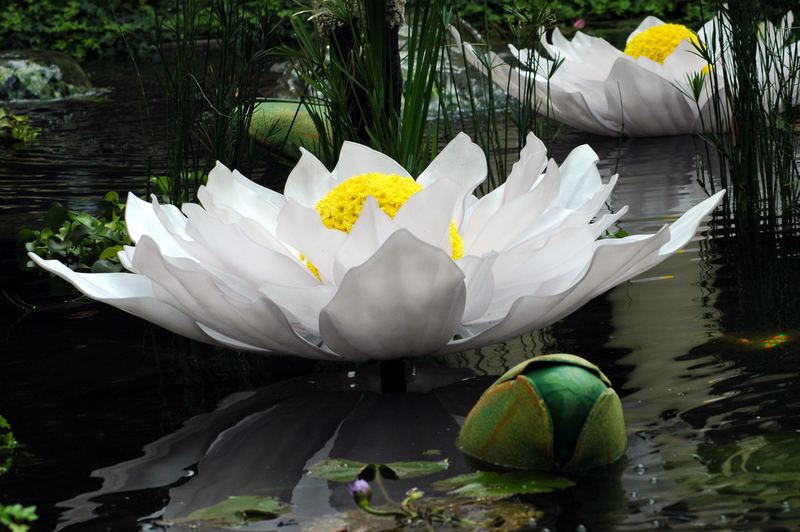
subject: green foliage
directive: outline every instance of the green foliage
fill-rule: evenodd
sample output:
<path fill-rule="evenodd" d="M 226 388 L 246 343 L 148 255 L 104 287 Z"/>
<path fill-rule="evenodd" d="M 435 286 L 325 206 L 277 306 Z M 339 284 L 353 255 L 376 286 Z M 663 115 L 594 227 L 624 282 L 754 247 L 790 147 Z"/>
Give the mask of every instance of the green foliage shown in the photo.
<path fill-rule="evenodd" d="M 174 19 L 175 3 L 167 0 L 11 0 L 4 3 L 0 15 L 0 41 L 5 49 L 33 48 L 63 51 L 80 60 L 104 57 L 128 53 L 130 47 L 135 54 L 152 55 L 156 52 L 151 39 L 156 24 L 155 9 L 160 10 L 163 18 Z M 255 17 L 259 10 L 267 9 L 278 14 L 281 18 L 277 19 L 275 36 L 285 38 L 289 31 L 288 14 L 293 11 L 295 5 L 292 0 L 246 0 L 245 11 Z M 195 0 L 201 36 L 217 36 L 221 34 L 220 22 L 210 15 L 214 7 L 214 0 Z"/>
<path fill-rule="evenodd" d="M 21 447 L 21 444 L 16 440 L 9 424 L 5 418 L 0 415 L 0 475 L 4 474 L 11 468 L 14 453 Z"/>
<path fill-rule="evenodd" d="M 28 117 L 23 115 L 16 115 L 4 108 L 0 107 L 0 143 L 9 142 L 28 142 L 34 140 L 41 133 L 41 129 L 33 127 L 28 124 Z"/>
<path fill-rule="evenodd" d="M 0 40 L 7 49 L 32 48 L 65 51 L 80 61 L 87 58 L 108 56 L 126 51 L 122 36 L 129 33 L 138 37 L 131 40 L 136 47 L 144 49 L 148 46 L 145 37 L 152 27 L 152 8 L 146 0 L 130 2 L 119 0 L 65 0 L 11 0 L 0 12 Z"/>
<path fill-rule="evenodd" d="M 0 505 L 0 525 L 7 527 L 10 532 L 28 532 L 29 526 L 23 522 L 32 522 L 39 518 L 36 513 L 36 506 L 29 506 L 25 507 L 20 504 L 14 504 L 12 505 Z"/>
<path fill-rule="evenodd" d="M 116 272 L 122 269 L 117 256 L 123 245 L 131 244 L 122 214 L 125 206 L 120 200 L 117 192 L 108 192 L 103 199 L 107 204 L 103 212 L 97 218 L 85 212 L 69 211 L 57 202 L 52 204 L 45 219 L 45 226 L 39 230 L 24 228 L 18 233 L 18 242 L 23 245 L 26 251 L 35 253 L 45 259 L 58 259 L 74 270 L 97 272 Z M 23 268 L 34 269 L 33 261 L 25 261 Z"/>
<path fill-rule="evenodd" d="M 699 10 L 696 2 L 684 0 L 646 0 L 642 1 L 626 0 L 590 0 L 554 1 L 538 0 L 534 3 L 541 8 L 546 6 L 560 23 L 569 25 L 574 19 L 583 18 L 590 24 L 594 21 L 606 21 L 624 18 L 642 18 L 649 15 L 671 19 L 677 18 L 699 20 Z M 460 9 L 465 19 L 472 24 L 482 28 L 486 21 L 490 27 L 502 29 L 509 23 L 508 8 L 517 9 L 531 3 L 527 0 L 484 0 L 460 1 Z"/>
<path fill-rule="evenodd" d="M 12 532 L 26 532 L 30 529 L 24 522 L 33 522 L 38 518 L 35 512 L 37 507 L 33 506 L 24 507 L 20 504 L 6 505 L 0 504 L 0 527 L 4 527 L 8 529 Z M 15 438 L 7 421 L 3 416 L 0 416 L 0 475 L 5 474 L 11 467 L 14 455 L 22 446 Z"/>

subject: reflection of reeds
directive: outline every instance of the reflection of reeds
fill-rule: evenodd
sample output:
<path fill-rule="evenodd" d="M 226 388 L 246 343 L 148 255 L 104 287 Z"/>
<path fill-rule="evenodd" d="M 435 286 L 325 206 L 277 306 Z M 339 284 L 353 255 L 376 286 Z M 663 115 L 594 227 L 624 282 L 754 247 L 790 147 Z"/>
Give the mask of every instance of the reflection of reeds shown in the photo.
<path fill-rule="evenodd" d="M 700 73 L 694 83 L 694 94 L 699 97 L 702 91 L 710 92 L 709 112 L 701 115 L 703 122 L 703 136 L 711 150 L 706 157 L 707 164 L 700 176 L 701 182 L 713 192 L 717 185 L 730 190 L 726 200 L 727 212 L 741 229 L 765 223 L 772 229 L 780 225 L 785 229 L 796 225 L 800 198 L 800 169 L 797 156 L 800 138 L 792 123 L 793 103 L 800 86 L 800 48 L 791 44 L 797 41 L 796 29 L 791 28 L 785 18 L 773 25 L 769 21 L 774 15 L 766 4 L 747 0 L 733 0 L 725 4 L 715 0 L 713 7 L 719 12 L 705 45 L 697 51 L 711 66 L 705 84 Z"/>
<path fill-rule="evenodd" d="M 253 12 L 252 3 L 245 0 L 210 0 L 203 4 L 189 0 L 174 0 L 174 16 L 163 17 L 155 10 L 155 41 L 163 66 L 163 87 L 167 96 L 167 112 L 170 143 L 167 156 L 168 194 L 175 201 L 191 201 L 205 173 L 217 159 L 230 166 L 248 171 L 252 158 L 252 143 L 247 134 L 258 91 L 259 72 L 263 69 L 271 15 L 266 6 Z M 214 37 L 203 34 L 213 28 Z"/>

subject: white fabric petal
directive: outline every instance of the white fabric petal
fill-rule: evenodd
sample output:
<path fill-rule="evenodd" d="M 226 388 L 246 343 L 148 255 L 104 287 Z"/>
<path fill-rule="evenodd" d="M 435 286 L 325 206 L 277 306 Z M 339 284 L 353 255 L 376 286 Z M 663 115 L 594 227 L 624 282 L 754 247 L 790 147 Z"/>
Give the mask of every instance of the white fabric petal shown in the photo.
<path fill-rule="evenodd" d="M 197 322 L 228 337 L 247 344 L 276 352 L 311 358 L 327 359 L 336 357 L 311 344 L 297 334 L 279 307 L 269 299 L 254 291 L 250 299 L 231 291 L 196 263 L 187 260 L 164 257 L 153 240 L 145 236 L 138 245 L 134 260 L 135 268 L 150 279 L 157 279 L 153 286 L 156 297 L 163 300 L 172 299 L 180 310 Z"/>
<path fill-rule="evenodd" d="M 334 276 L 333 270 L 335 257 L 338 249 L 346 238 L 346 233 L 325 227 L 318 213 L 314 210 L 303 206 L 293 200 L 289 200 L 286 205 L 281 211 L 278 219 L 277 234 L 282 241 L 296 249 L 310 260 L 318 270 L 323 282 L 329 284 L 333 282 Z"/>
<path fill-rule="evenodd" d="M 157 298 L 154 292 L 152 281 L 141 275 L 126 273 L 81 273 L 73 271 L 57 260 L 44 260 L 32 252 L 27 255 L 39 266 L 63 279 L 87 296 L 154 323 L 172 332 L 200 341 L 210 343 L 209 339 L 191 318 L 170 304 Z"/>
<path fill-rule="evenodd" d="M 393 174 L 405 177 L 411 177 L 409 173 L 398 163 L 384 154 L 361 144 L 345 141 L 340 152 L 338 163 L 332 174 L 338 184 L 354 176 L 369 173 Z"/>
<path fill-rule="evenodd" d="M 493 298 L 495 283 L 492 268 L 499 255 L 494 252 L 480 257 L 468 256 L 458 260 L 457 264 L 465 274 L 466 300 L 463 316 L 460 322 L 468 323 L 484 315 Z"/>
<path fill-rule="evenodd" d="M 497 342 L 546 325 L 567 315 L 590 299 L 656 265 L 685 245 L 695 233 L 699 224 L 719 204 L 724 194 L 722 190 L 691 209 L 669 227 L 665 227 L 654 235 L 637 235 L 620 239 L 608 239 L 597 241 L 591 262 L 581 275 L 568 288 L 557 293 L 543 291 L 521 297 L 514 302 L 506 316 L 502 318 L 495 317 L 495 324 L 488 328 L 482 326 L 483 331 L 470 338 L 453 342 L 444 351 L 451 352 Z M 495 291 L 496 297 L 503 294 L 496 285 Z"/>
<path fill-rule="evenodd" d="M 411 196 L 398 211 L 394 218 L 394 222 L 398 227 L 409 230 L 415 237 L 452 255 L 452 249 L 449 234 L 449 226 L 454 217 L 454 211 L 458 205 L 464 205 L 459 185 L 449 179 L 443 178 Z"/>
<path fill-rule="evenodd" d="M 300 146 L 301 157 L 290 173 L 285 184 L 284 194 L 287 199 L 293 199 L 305 207 L 312 208 L 335 186 L 336 182 L 332 175 L 316 157 L 305 149 Z"/>
<path fill-rule="evenodd" d="M 392 220 L 379 206 L 376 199 L 372 196 L 368 196 L 358 218 L 344 241 L 336 253 L 334 265 L 334 279 L 336 286 L 340 285 L 345 275 L 350 269 L 363 263 L 378 251 L 391 234 L 399 228 Z"/>
<path fill-rule="evenodd" d="M 333 299 L 323 310 L 320 317 L 320 327 L 323 340 L 333 351 L 349 359 L 388 359 L 406 356 L 417 356 L 436 352 L 452 338 L 464 311 L 466 295 L 463 273 L 444 251 L 419 241 L 404 229 L 391 235 L 380 250 L 368 261 L 347 273 Z"/>
<path fill-rule="evenodd" d="M 587 145 L 582 145 L 572 150 L 559 168 L 561 179 L 560 187 L 558 193 L 558 204 L 567 209 L 576 209 L 585 203 L 600 189 L 602 182 L 597 166 L 599 158 L 592 148 Z"/>
<path fill-rule="evenodd" d="M 319 284 L 307 267 L 294 258 L 253 241 L 238 224 L 224 224 L 213 218 L 198 205 L 187 203 L 182 206 L 188 218 L 186 233 L 193 241 L 183 243 L 183 247 L 207 268 L 211 267 L 215 269 L 237 277 L 256 288 L 263 283 L 270 282 L 295 286 L 307 286 Z"/>
<path fill-rule="evenodd" d="M 156 215 L 151 204 L 140 199 L 132 193 L 128 193 L 126 201 L 125 218 L 128 233 L 132 241 L 136 244 L 144 235 L 148 236 L 157 242 L 166 255 L 173 257 L 189 257 L 188 253 L 178 244 Z"/>
<path fill-rule="evenodd" d="M 468 247 L 465 241 L 465 254 L 480 256 L 491 251 L 500 251 L 512 245 L 545 211 L 554 201 L 559 193 L 559 170 L 557 164 L 551 159 L 545 174 L 532 190 L 502 206 L 485 224 L 482 230 L 470 241 Z"/>
<path fill-rule="evenodd" d="M 543 142 L 532 133 L 528 133 L 525 144 L 521 152 L 519 160 L 514 164 L 508 178 L 505 182 L 505 191 L 503 197 L 504 204 L 516 198 L 529 191 L 546 167 L 547 161 L 547 150 Z"/>
<path fill-rule="evenodd" d="M 223 165 L 219 161 L 209 174 L 207 185 L 198 191 L 198 197 L 205 208 L 215 215 L 215 211 L 208 205 L 210 199 L 218 209 L 223 209 L 228 216 L 233 216 L 237 219 L 242 218 L 248 218 L 260 224 L 267 231 L 274 234 L 277 216 L 286 199 L 282 195 L 255 183 L 245 177 L 237 171 L 232 172 Z M 226 223 L 234 220 L 223 218 Z"/>
<path fill-rule="evenodd" d="M 647 16 L 637 27 L 626 39 L 626 43 L 629 43 L 634 37 L 643 32 L 651 28 L 665 24 L 664 22 L 658 18 L 653 16 Z"/>
<path fill-rule="evenodd" d="M 626 134 L 632 136 L 650 136 L 684 134 L 693 130 L 697 115 L 696 105 L 674 87 L 671 81 L 642 67 L 630 58 L 619 58 L 614 65 L 605 86 L 609 115 L 620 117 Z"/>
<path fill-rule="evenodd" d="M 483 182 L 486 178 L 488 170 L 486 159 L 482 149 L 476 144 L 472 142 L 469 136 L 460 132 L 435 158 L 430 164 L 417 178 L 417 183 L 426 188 L 443 178 L 451 180 L 459 186 L 459 200 L 456 205 L 453 215 L 453 219 L 457 226 L 460 225 L 466 207 L 465 202 L 479 184 Z"/>

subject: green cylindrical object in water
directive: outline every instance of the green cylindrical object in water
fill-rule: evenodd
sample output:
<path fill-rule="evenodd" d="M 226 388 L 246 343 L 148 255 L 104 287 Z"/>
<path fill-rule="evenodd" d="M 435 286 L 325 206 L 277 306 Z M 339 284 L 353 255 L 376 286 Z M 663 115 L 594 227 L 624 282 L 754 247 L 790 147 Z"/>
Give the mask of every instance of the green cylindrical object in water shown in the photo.
<path fill-rule="evenodd" d="M 258 103 L 255 107 L 251 117 L 249 133 L 254 140 L 271 148 L 283 151 L 287 155 L 291 157 L 300 157 L 299 147 L 311 149 L 319 139 L 319 132 L 305 104 L 299 101 L 287 100 L 268 100 Z M 314 110 L 325 122 L 325 127 L 330 128 L 325 118 L 324 109 L 320 106 L 313 106 Z"/>
<path fill-rule="evenodd" d="M 575 471 L 608 465 L 623 456 L 627 444 L 621 403 L 606 376 L 595 366 L 584 359 L 573 355 L 560 354 L 540 356 L 519 364 L 504 374 L 485 392 L 469 414 L 459 435 L 459 446 L 465 454 L 491 464 L 507 467 L 526 469 Z"/>

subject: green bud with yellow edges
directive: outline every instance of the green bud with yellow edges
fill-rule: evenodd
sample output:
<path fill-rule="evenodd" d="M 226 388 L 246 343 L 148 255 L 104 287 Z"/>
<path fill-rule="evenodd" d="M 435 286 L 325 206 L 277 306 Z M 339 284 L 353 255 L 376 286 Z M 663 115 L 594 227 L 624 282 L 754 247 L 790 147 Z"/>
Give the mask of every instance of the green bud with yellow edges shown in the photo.
<path fill-rule="evenodd" d="M 609 380 L 597 367 L 581 357 L 567 354 L 539 356 L 519 364 L 505 373 L 487 389 L 468 415 L 459 435 L 458 445 L 465 454 L 486 463 L 516 469 L 579 471 L 605 466 L 618 460 L 625 452 L 627 440 L 621 403 Z"/>

